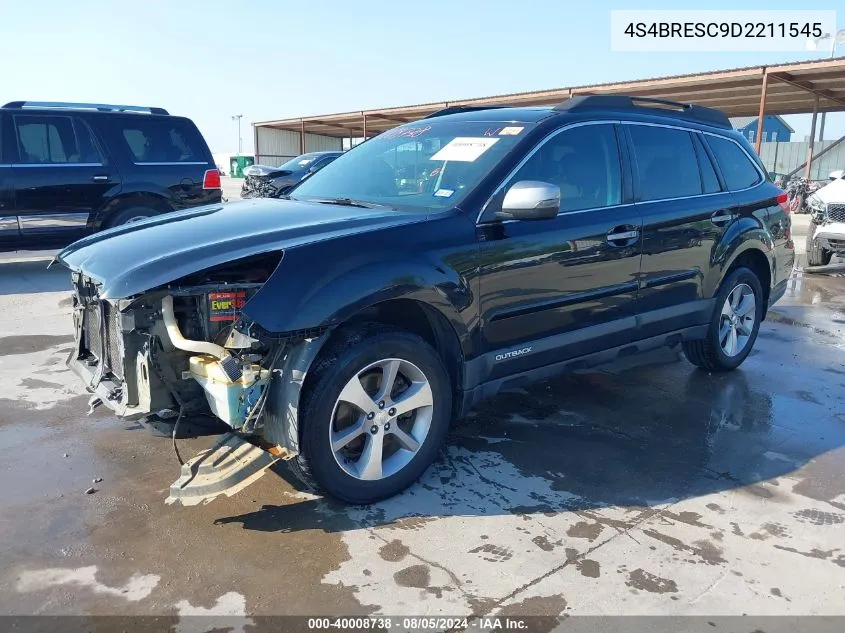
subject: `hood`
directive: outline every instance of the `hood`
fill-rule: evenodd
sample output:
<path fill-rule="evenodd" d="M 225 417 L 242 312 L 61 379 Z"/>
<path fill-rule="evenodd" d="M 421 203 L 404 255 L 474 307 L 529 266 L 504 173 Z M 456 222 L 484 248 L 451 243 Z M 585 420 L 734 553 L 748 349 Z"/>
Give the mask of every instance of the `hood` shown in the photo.
<path fill-rule="evenodd" d="M 264 176 L 276 177 L 288 175 L 292 173 L 291 170 L 283 170 L 276 167 L 261 165 L 253 165 L 244 169 L 244 175 L 248 177 L 250 176 L 255 177 L 266 177 Z"/>
<path fill-rule="evenodd" d="M 201 207 L 170 213 L 100 232 L 73 243 L 58 254 L 55 259 L 70 269 L 88 276 L 100 285 L 101 296 L 112 300 L 130 297 L 208 268 L 246 257 L 268 253 L 368 230 L 421 221 L 426 215 L 391 210 L 371 209 L 288 200 L 263 198 Z"/>
<path fill-rule="evenodd" d="M 812 195 L 819 199 L 823 202 L 828 204 L 835 203 L 845 203 L 845 179 L 837 179 L 815 191 Z"/>

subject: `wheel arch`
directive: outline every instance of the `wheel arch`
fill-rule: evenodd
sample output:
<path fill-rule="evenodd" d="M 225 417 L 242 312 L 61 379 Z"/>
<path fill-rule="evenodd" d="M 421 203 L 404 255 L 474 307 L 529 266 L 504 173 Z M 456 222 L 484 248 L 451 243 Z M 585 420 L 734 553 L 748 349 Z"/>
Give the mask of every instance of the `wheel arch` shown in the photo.
<path fill-rule="evenodd" d="M 752 270 L 760 281 L 764 294 L 764 318 L 774 278 L 774 267 L 775 263 L 773 258 L 774 244 L 772 237 L 763 227 L 751 218 L 744 218 L 731 225 L 721 241 L 715 246 L 711 260 L 710 274 L 705 277 L 705 296 L 712 297 L 717 293 L 725 278 L 736 268 L 743 265 Z"/>
<path fill-rule="evenodd" d="M 378 302 L 357 312 L 333 329 L 329 336 L 329 341 L 338 335 L 338 331 L 355 324 L 371 322 L 394 326 L 418 335 L 433 347 L 442 361 L 449 375 L 451 385 L 454 393 L 462 389 L 465 352 L 453 321 L 437 307 L 419 299 L 400 297 Z M 304 379 L 307 384 L 308 377 Z"/>
<path fill-rule="evenodd" d="M 772 288 L 773 264 L 762 249 L 757 246 L 751 244 L 735 253 L 726 266 L 720 280 L 720 285 L 729 274 L 737 268 L 743 266 L 751 270 L 757 277 L 760 282 L 764 295 L 763 309 L 762 318 L 765 319 L 768 308 L 768 302 Z"/>
<path fill-rule="evenodd" d="M 151 208 L 161 213 L 165 213 L 173 210 L 173 206 L 165 194 L 147 191 L 123 191 L 106 202 L 92 217 L 90 221 L 90 228 L 96 232 L 108 225 L 109 219 L 115 214 L 124 209 L 136 206 Z"/>
<path fill-rule="evenodd" d="M 314 376 L 311 371 L 325 350 L 329 350 L 352 329 L 364 323 L 377 323 L 396 326 L 418 335 L 429 343 L 440 357 L 447 371 L 452 388 L 452 415 L 456 415 L 462 399 L 458 396 L 462 387 L 466 345 L 462 341 L 461 336 L 454 326 L 456 314 L 444 313 L 443 308 L 420 299 L 401 296 L 368 303 L 325 330 L 321 336 L 297 341 L 292 344 L 282 363 L 278 388 L 271 391 L 263 434 L 268 441 L 281 446 L 291 455 L 298 454 L 301 443 L 302 427 L 298 416 L 303 397 L 313 385 Z"/>

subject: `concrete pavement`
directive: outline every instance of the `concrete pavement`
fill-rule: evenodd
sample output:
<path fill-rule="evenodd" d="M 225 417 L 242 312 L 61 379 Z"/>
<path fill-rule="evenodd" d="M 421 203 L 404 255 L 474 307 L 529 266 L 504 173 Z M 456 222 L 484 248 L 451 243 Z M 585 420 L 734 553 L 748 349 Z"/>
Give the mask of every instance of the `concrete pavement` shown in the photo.
<path fill-rule="evenodd" d="M 179 474 L 169 440 L 145 424 L 120 422 L 101 409 L 87 417 L 87 395 L 62 364 L 72 341 L 67 275 L 36 262 L 3 263 L 0 285 L 0 439 L 0 614 L 154 614 L 182 618 L 199 613 L 238 615 L 285 614 L 541 614 L 845 615 L 845 405 L 843 339 L 839 330 L 797 326 L 788 322 L 765 322 L 753 353 L 740 370 L 723 376 L 698 371 L 670 351 L 500 394 L 455 426 L 440 460 L 405 494 L 369 507 L 347 507 L 298 489 L 281 463 L 237 496 L 190 508 L 163 505 L 168 486 Z M 797 275 L 783 304 L 813 313 L 842 304 L 843 278 Z M 181 451 L 190 456 L 216 439 L 200 426 L 187 425 Z"/>

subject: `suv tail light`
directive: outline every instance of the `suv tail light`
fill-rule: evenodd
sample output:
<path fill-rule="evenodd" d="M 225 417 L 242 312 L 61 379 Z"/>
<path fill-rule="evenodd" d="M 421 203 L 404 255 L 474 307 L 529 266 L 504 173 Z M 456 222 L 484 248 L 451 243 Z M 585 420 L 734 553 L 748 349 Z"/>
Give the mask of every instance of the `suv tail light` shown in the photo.
<path fill-rule="evenodd" d="M 210 169 L 205 171 L 203 182 L 203 189 L 221 189 L 221 180 L 219 171 L 216 169 Z"/>
<path fill-rule="evenodd" d="M 777 201 L 786 214 L 790 214 L 791 210 L 789 199 L 787 192 L 782 192 L 777 196 Z"/>

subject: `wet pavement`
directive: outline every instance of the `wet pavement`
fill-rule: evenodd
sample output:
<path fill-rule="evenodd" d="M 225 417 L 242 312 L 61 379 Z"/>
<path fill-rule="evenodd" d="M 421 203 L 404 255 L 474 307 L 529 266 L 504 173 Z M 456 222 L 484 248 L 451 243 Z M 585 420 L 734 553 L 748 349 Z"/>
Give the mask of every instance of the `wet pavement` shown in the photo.
<path fill-rule="evenodd" d="M 121 422 L 100 409 L 87 416 L 87 397 L 63 364 L 72 340 L 67 275 L 30 260 L 0 266 L 0 436 L 0 614 L 153 614 L 181 617 L 191 614 L 673 614 L 845 614 L 845 338 L 829 314 L 841 314 L 845 277 L 797 274 L 786 299 L 762 329 L 754 351 L 740 370 L 723 376 L 699 372 L 670 350 L 593 371 L 570 375 L 498 396 L 455 425 L 440 460 L 407 493 L 369 507 L 347 507 L 300 490 L 280 464 L 238 495 L 191 508 L 163 505 L 170 484 L 179 474 L 169 439 L 144 424 Z M 215 441 L 200 427 L 188 424 L 181 452 L 190 455 Z"/>

